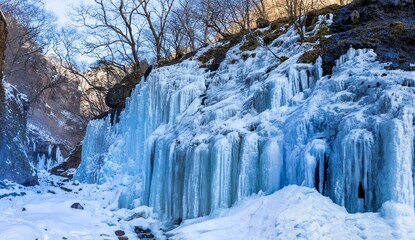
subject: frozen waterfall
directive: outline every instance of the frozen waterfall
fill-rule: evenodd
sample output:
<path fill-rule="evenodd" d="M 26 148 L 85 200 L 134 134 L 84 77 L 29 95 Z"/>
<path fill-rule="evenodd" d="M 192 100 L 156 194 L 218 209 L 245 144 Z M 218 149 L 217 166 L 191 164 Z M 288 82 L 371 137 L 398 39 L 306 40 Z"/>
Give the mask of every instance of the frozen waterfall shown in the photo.
<path fill-rule="evenodd" d="M 210 48 L 199 51 L 195 57 L 173 66 L 157 68 L 136 87 L 119 117 L 119 122 L 112 125 L 109 118 L 91 121 L 83 144 L 82 163 L 75 176 L 79 180 L 91 183 L 111 182 L 123 187 L 118 199 L 119 207 L 151 206 L 167 222 L 207 215 L 216 209 L 229 207 L 237 201 L 260 191 L 269 194 L 289 184 L 295 184 L 313 187 L 350 211 L 377 211 L 384 202 L 391 201 L 408 205 L 413 209 L 414 121 L 415 89 L 401 84 L 406 79 L 415 79 L 414 73 L 409 72 L 384 70 L 383 65 L 375 61 L 376 54 L 369 50 L 351 50 L 339 60 L 331 78 L 321 76 L 321 58 L 314 64 L 297 64 L 297 60 L 309 47 L 297 43 L 298 37 L 292 28 L 273 42 L 282 44 L 270 44 L 273 53 L 282 56 L 289 56 L 288 60 L 281 63 L 267 49 L 259 48 L 253 51 L 255 56 L 242 61 L 239 45 L 229 50 L 225 59 L 215 73 L 207 72 L 199 67 L 198 57 Z M 326 22 L 331 19 L 319 19 Z"/>

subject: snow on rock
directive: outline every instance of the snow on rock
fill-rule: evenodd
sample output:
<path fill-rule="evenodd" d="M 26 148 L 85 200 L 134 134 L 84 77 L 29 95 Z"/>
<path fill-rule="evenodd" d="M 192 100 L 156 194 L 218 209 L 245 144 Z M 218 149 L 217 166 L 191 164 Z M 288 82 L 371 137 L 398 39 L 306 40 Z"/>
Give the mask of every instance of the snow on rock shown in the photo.
<path fill-rule="evenodd" d="M 3 79 L 0 83 L 0 167 L 0 180 L 11 180 L 26 185 L 33 185 L 37 183 L 37 179 L 33 168 L 30 164 L 27 154 L 26 139 L 26 126 L 27 120 L 26 116 L 28 105 L 26 96 L 17 91 L 17 89 Z"/>
<path fill-rule="evenodd" d="M 218 209 L 231 207 L 235 203 L 261 191 L 270 194 L 288 185 L 295 184 L 314 188 L 351 212 L 378 211 L 386 201 L 407 205 L 413 213 L 414 203 L 413 177 L 414 135 L 413 122 L 414 118 L 415 92 L 413 81 L 415 73 L 398 70 L 385 70 L 385 65 L 376 61 L 376 53 L 367 49 L 351 49 L 338 60 L 332 75 L 321 77 L 321 58 L 314 64 L 297 63 L 298 58 L 313 45 L 298 43 L 299 38 L 294 29 L 290 28 L 266 48 L 258 47 L 245 61 L 241 56 L 240 44 L 230 49 L 216 72 L 205 72 L 196 59 L 208 49 L 200 50 L 195 57 L 176 65 L 154 69 L 145 81 L 141 81 L 128 100 L 125 110 L 119 116 L 120 121 L 112 126 L 110 119 L 92 121 L 89 125 L 83 144 L 82 163 L 76 174 L 76 178 L 86 183 L 113 183 L 124 189 L 118 197 L 118 207 L 134 208 L 143 205 L 151 206 L 163 221 L 172 223 L 208 215 Z M 287 61 L 281 62 L 274 55 L 287 57 Z M 386 206 L 386 212 L 402 209 Z M 320 23 L 331 22 L 321 16 Z"/>
<path fill-rule="evenodd" d="M 195 239 L 213 240 L 220 239 L 224 240 L 239 239 L 307 239 L 311 240 L 332 239 L 415 239 L 415 233 L 413 229 L 414 215 L 410 214 L 401 215 L 400 219 L 391 220 L 382 218 L 380 213 L 349 214 L 345 209 L 332 202 L 329 198 L 324 197 L 315 190 L 307 187 L 289 186 L 269 196 L 253 196 L 236 204 L 232 208 L 219 210 L 208 217 L 197 219 L 187 220 L 180 226 L 167 234 L 170 239 L 190 240 Z M 407 207 L 400 206 L 401 211 L 405 211 Z"/>

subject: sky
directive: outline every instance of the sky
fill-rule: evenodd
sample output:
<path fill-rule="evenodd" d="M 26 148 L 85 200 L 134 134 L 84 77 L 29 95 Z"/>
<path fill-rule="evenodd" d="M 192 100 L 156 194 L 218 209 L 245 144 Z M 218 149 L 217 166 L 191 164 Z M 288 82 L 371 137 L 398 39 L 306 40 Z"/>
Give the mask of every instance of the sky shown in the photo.
<path fill-rule="evenodd" d="M 69 24 L 69 12 L 71 8 L 72 7 L 77 5 L 81 3 L 82 1 L 85 2 L 85 0 L 44 0 L 46 9 L 51 11 L 55 13 L 58 18 L 58 21 L 59 25 L 65 25 Z"/>

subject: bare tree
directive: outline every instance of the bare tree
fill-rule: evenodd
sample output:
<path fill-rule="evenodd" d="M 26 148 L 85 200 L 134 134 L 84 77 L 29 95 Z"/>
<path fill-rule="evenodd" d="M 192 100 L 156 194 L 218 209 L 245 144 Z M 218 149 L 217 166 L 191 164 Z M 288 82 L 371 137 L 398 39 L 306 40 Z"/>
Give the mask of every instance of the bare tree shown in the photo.
<path fill-rule="evenodd" d="M 290 21 L 295 27 L 302 41 L 304 40 L 306 31 L 305 26 L 307 16 L 308 18 L 308 13 L 311 11 L 322 7 L 324 1 L 320 0 L 283 0 L 283 2 L 277 1 L 279 0 L 274 0 L 276 5 L 277 6 L 282 9 L 285 14 L 289 19 Z"/>
<path fill-rule="evenodd" d="M 251 0 L 228 0 L 230 1 L 225 1 L 225 5 L 229 12 L 231 17 L 231 21 L 230 24 L 233 24 L 239 28 L 235 30 L 237 31 L 250 31 L 251 29 L 251 13 L 253 9 L 252 2 Z"/>
<path fill-rule="evenodd" d="M 213 2 L 217 0 L 181 0 L 174 10 L 174 13 L 180 17 L 181 24 L 186 27 L 186 34 L 189 35 L 193 31 L 195 34 L 195 45 L 199 44 L 204 45 L 211 43 L 213 39 L 212 30 L 209 26 L 212 18 L 212 11 L 214 8 L 215 2 Z"/>
<path fill-rule="evenodd" d="M 201 7 L 197 10 L 200 19 L 203 19 L 206 27 L 204 32 L 205 40 L 206 44 L 211 31 L 212 31 L 221 36 L 222 37 L 226 37 L 234 33 L 242 31 L 251 31 L 253 5 L 252 0 L 209 0 L 207 1 L 200 1 L 204 4 L 200 4 Z"/>
<path fill-rule="evenodd" d="M 120 81 L 125 75 L 135 74 L 138 79 L 144 68 L 141 66 L 141 62 L 147 55 L 143 57 L 139 55 L 147 50 L 144 45 L 146 41 L 144 32 L 150 32 L 150 41 L 155 50 L 155 55 L 158 61 L 169 55 L 170 50 L 166 46 L 167 21 L 171 12 L 174 0 L 95 0 L 89 4 L 83 4 L 74 10 L 72 19 L 78 29 L 84 29 L 79 34 L 72 31 L 64 30 L 60 32 L 55 49 L 56 54 L 62 65 L 68 72 L 81 80 L 85 99 L 92 115 L 104 110 L 104 97 L 111 85 L 101 83 L 110 78 L 112 85 Z M 95 60 L 99 66 L 87 71 L 80 65 L 78 56 L 82 55 Z M 177 48 L 181 48 L 182 42 L 179 37 L 175 39 Z M 176 31 L 175 36 L 180 37 Z"/>
<path fill-rule="evenodd" d="M 30 106 L 44 98 L 50 93 L 61 87 L 68 80 L 57 73 L 55 66 L 43 55 L 48 52 L 55 26 L 56 19 L 53 14 L 45 11 L 43 0 L 0 0 L 0 6 L 4 11 L 8 25 L 8 31 L 6 55 L 6 69 L 5 71 L 8 81 L 17 86 L 19 90 L 28 96 Z"/>
<path fill-rule="evenodd" d="M 230 24 L 232 21 L 232 17 L 229 11 L 228 4 L 226 1 L 222 0 L 210 0 L 209 3 L 210 3 L 207 9 L 204 10 L 208 11 L 204 14 L 208 15 L 206 17 L 206 23 L 207 27 L 223 37 L 227 37 L 228 36 L 232 33 Z"/>
<path fill-rule="evenodd" d="M 70 79 L 78 79 L 80 83 L 79 86 L 81 93 L 81 111 L 83 115 L 89 118 L 98 116 L 109 109 L 105 102 L 105 97 L 109 89 L 116 83 L 126 75 L 126 71 L 133 71 L 122 68 L 122 69 L 104 59 L 97 60 L 87 71 L 85 66 L 79 59 L 83 52 L 78 49 L 82 42 L 81 34 L 71 27 L 65 27 L 56 32 L 53 48 L 58 64 L 63 70 L 60 74 Z"/>
<path fill-rule="evenodd" d="M 87 5 L 82 5 L 76 9 L 72 17 L 73 22 L 80 23 L 75 27 L 80 27 L 86 30 L 84 37 L 84 44 L 85 46 L 84 53 L 97 59 L 104 59 L 128 74 L 128 67 L 132 66 L 133 71 L 137 73 L 141 71 L 140 64 L 139 50 L 141 42 L 139 41 L 144 25 L 136 20 L 140 17 L 139 10 L 141 3 L 140 1 L 126 0 L 94 0 L 93 4 Z"/>
<path fill-rule="evenodd" d="M 168 36 L 166 39 L 167 48 L 172 49 L 173 49 L 174 58 L 178 59 L 179 58 L 186 52 L 186 46 L 188 43 L 191 47 L 193 43 L 189 43 L 186 39 L 187 36 L 183 27 L 180 21 L 180 17 L 178 15 L 174 14 L 169 20 L 168 29 Z"/>
<path fill-rule="evenodd" d="M 0 0 L 0 6 L 5 15 L 8 26 L 8 31 L 6 55 L 6 75 L 11 75 L 15 71 L 19 71 L 25 64 L 29 60 L 31 55 L 33 54 L 46 52 L 50 42 L 50 37 L 53 30 L 56 19 L 53 14 L 46 11 L 42 0 Z"/>
<path fill-rule="evenodd" d="M 151 32 L 152 37 L 151 41 L 154 45 L 156 58 L 157 62 L 163 59 L 162 53 L 164 49 L 165 39 L 166 35 L 166 31 L 168 20 L 172 10 L 173 6 L 175 0 L 152 0 L 154 1 L 146 0 L 137 0 L 140 4 L 141 8 L 140 14 L 146 19 L 147 25 Z"/>
<path fill-rule="evenodd" d="M 261 18 L 264 19 L 269 20 L 269 15 L 267 9 L 267 4 L 266 0 L 251 0 L 253 8 L 253 11 L 256 13 L 257 17 L 257 18 Z"/>
<path fill-rule="evenodd" d="M 212 32 L 209 26 L 209 22 L 207 19 L 211 13 L 207 12 L 210 8 L 210 0 L 205 1 L 203 0 L 199 1 L 189 0 L 180 0 L 175 6 L 172 12 L 173 12 L 169 20 L 169 29 L 175 28 L 179 31 L 184 35 L 182 47 L 185 52 L 192 51 L 211 42 L 212 38 Z M 166 38 L 169 40 L 170 35 Z"/>

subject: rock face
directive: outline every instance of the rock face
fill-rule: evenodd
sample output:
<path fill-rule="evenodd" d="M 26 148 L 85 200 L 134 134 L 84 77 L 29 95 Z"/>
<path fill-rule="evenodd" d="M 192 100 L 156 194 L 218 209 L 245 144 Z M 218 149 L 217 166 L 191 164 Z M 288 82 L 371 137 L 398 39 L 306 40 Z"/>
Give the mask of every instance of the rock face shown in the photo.
<path fill-rule="evenodd" d="M 6 44 L 7 32 L 6 22 L 3 14 L 0 11 L 0 71 L 0 77 L 3 78 L 4 63 L 5 57 Z M 0 91 L 4 91 L 2 90 L 0 90 Z"/>
<path fill-rule="evenodd" d="M 146 74 L 149 67 L 151 72 L 151 67 L 147 64 L 143 62 L 141 66 L 142 70 L 138 75 L 134 74 L 130 74 L 125 77 L 121 81 L 120 83 L 115 84 L 113 88 L 109 90 L 107 94 L 105 99 L 105 103 L 111 108 L 116 108 L 120 106 L 120 105 L 124 105 L 125 101 L 126 98 L 129 97 L 132 91 L 139 82 L 142 76 Z"/>
<path fill-rule="evenodd" d="M 55 166 L 63 162 L 69 154 L 68 146 L 58 141 L 37 127 L 31 124 L 28 124 L 27 132 L 28 146 L 28 155 L 30 163 L 38 170 L 49 170 Z"/>
<path fill-rule="evenodd" d="M 54 88 L 45 90 L 36 100 L 31 100 L 30 107 L 27 119 L 28 124 L 27 133 L 29 143 L 28 154 L 30 162 L 39 170 L 48 170 L 52 167 L 60 163 L 65 159 L 69 157 L 69 155 L 83 138 L 86 121 L 81 115 L 80 110 L 80 94 L 77 83 L 73 81 L 65 79 L 63 82 Z M 33 80 L 36 76 L 28 74 L 22 74 L 22 77 L 14 76 L 10 77 L 10 82 L 17 87 L 20 91 L 29 96 L 30 92 L 22 86 L 25 82 Z M 30 73 L 32 71 L 32 64 L 26 68 L 22 68 L 22 72 Z M 42 81 L 48 81 L 45 79 L 38 79 L 42 84 L 47 84 Z"/>
<path fill-rule="evenodd" d="M 78 79 L 66 76 L 65 71 L 56 64 L 53 58 L 44 55 L 40 52 L 34 53 L 24 45 L 14 43 L 13 39 L 9 39 L 7 43 L 7 48 L 5 54 L 5 68 L 4 72 L 7 77 L 7 81 L 14 86 L 29 99 L 30 109 L 27 113 L 28 151 L 29 160 L 38 170 L 48 169 L 67 158 L 84 136 L 86 121 L 80 111 L 82 94 L 79 88 L 80 81 Z M 21 30 L 17 20 L 5 12 L 6 21 L 15 22 L 8 25 L 9 36 L 15 36 Z"/>
<path fill-rule="evenodd" d="M 72 179 L 74 173 L 73 169 L 77 169 L 81 162 L 82 154 L 82 146 L 80 143 L 69 155 L 69 156 L 66 160 L 66 161 L 51 169 L 51 173 L 59 176 L 66 177 L 70 179 Z"/>
<path fill-rule="evenodd" d="M 377 59 L 381 62 L 392 62 L 391 69 L 395 69 L 414 70 L 410 63 L 414 63 L 415 49 L 415 17 L 414 19 L 415 6 L 413 0 L 377 0 L 373 1 L 367 0 L 357 0 L 339 10 L 335 15 L 334 22 L 330 27 L 331 37 L 321 42 L 322 48 L 323 69 L 325 74 L 331 74 L 336 59 L 347 52 L 350 47 L 359 48 L 366 48 L 373 49 L 377 55 Z"/>
<path fill-rule="evenodd" d="M 34 174 L 33 170 L 29 163 L 25 145 L 26 133 L 26 121 L 27 101 L 24 95 L 20 94 L 17 90 L 3 80 L 0 89 L 0 167 L 0 180 L 7 179 L 25 185 L 33 185 L 37 183 L 37 178 Z M 3 79 L 4 59 L 4 53 L 6 45 L 7 28 L 4 16 L 0 13 L 0 66 L 1 70 L 0 74 L 0 78 Z"/>
<path fill-rule="evenodd" d="M 118 83 L 113 86 L 108 92 L 105 97 L 105 102 L 107 106 L 111 108 L 109 111 L 105 112 L 95 118 L 100 119 L 110 116 L 111 118 L 111 122 L 118 122 L 118 117 L 121 112 L 125 107 L 126 100 L 131 94 L 133 90 L 143 77 L 145 78 L 149 75 L 152 70 L 153 66 L 148 65 L 144 60 L 141 64 L 141 71 L 138 73 L 131 73 L 127 75 Z"/>

